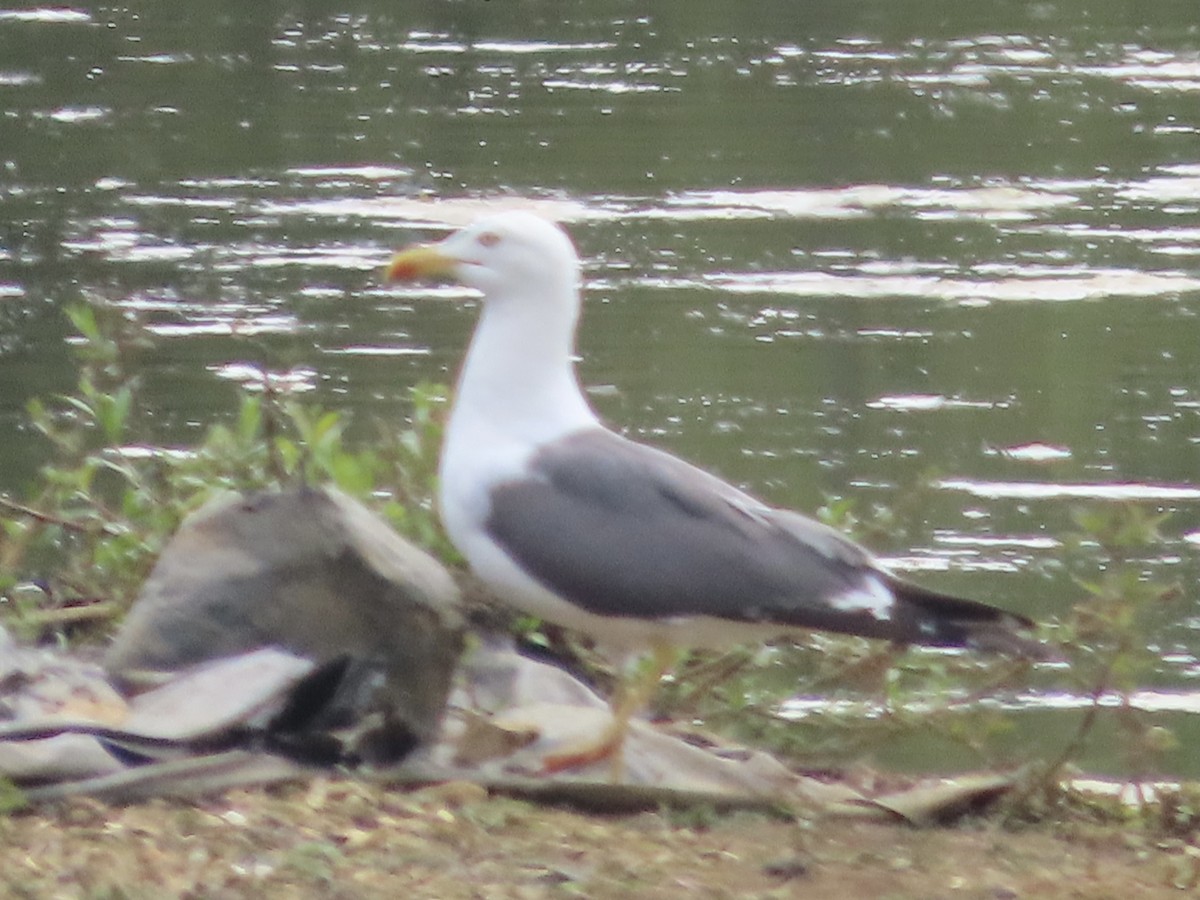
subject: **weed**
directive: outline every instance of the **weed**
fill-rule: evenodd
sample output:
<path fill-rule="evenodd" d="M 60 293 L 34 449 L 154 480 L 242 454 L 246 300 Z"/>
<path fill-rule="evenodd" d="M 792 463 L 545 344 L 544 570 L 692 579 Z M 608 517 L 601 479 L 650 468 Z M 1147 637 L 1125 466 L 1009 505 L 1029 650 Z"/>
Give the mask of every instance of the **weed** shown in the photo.
<path fill-rule="evenodd" d="M 438 385 L 420 384 L 409 390 L 409 427 L 399 430 L 379 425 L 377 439 L 366 446 L 351 446 L 345 435 L 348 423 L 342 414 L 280 397 L 265 378 L 262 391 L 243 391 L 230 422 L 210 425 L 195 447 L 181 450 L 154 446 L 139 415 L 139 380 L 125 368 L 136 365 L 137 353 L 147 338 L 143 330 L 112 307 L 99 302 L 68 308 L 67 314 L 78 333 L 71 346 L 80 373 L 73 393 L 29 402 L 29 419 L 48 444 L 47 457 L 30 497 L 0 497 L 0 606 L 6 622 L 25 638 L 51 633 L 63 638 L 104 628 L 128 607 L 159 553 L 184 517 L 217 493 L 275 488 L 313 481 L 329 482 L 376 507 L 400 532 L 449 558 L 455 554 L 437 524 L 433 500 L 437 455 L 447 392 Z"/>
<path fill-rule="evenodd" d="M 1091 699 L 1074 735 L 1045 770 L 1047 779 L 1057 779 L 1061 767 L 1080 757 L 1103 714 L 1115 717 L 1127 770 L 1134 786 L 1154 773 L 1164 754 L 1178 746 L 1170 730 L 1154 723 L 1132 703 L 1132 694 L 1146 682 L 1160 662 L 1160 650 L 1148 637 L 1152 617 L 1181 594 L 1178 586 L 1149 577 L 1140 557 L 1161 543 L 1160 528 L 1169 515 L 1130 502 L 1076 510 L 1075 520 L 1080 529 L 1069 542 L 1074 549 L 1086 548 L 1091 568 L 1097 548 L 1102 558 L 1099 577 L 1074 577 L 1085 594 L 1060 625 L 1057 637 L 1070 662 L 1066 675 L 1078 691 Z"/>

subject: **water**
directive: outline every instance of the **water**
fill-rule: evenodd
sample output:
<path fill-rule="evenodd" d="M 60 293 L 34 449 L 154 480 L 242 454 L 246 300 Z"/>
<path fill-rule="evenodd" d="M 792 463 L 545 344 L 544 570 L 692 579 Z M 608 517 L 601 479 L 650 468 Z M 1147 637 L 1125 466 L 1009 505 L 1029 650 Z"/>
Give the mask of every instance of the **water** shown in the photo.
<path fill-rule="evenodd" d="M 364 416 L 400 417 L 409 384 L 451 378 L 476 313 L 457 291 L 384 287 L 378 271 L 393 247 L 499 207 L 531 204 L 568 223 L 584 257 L 588 287 L 580 372 L 609 422 L 690 458 L 777 503 L 812 511 L 830 494 L 896 509 L 896 529 L 871 543 L 899 571 L 1038 616 L 1062 615 L 1079 596 L 1064 550 L 1076 505 L 1133 499 L 1173 513 L 1146 574 L 1182 583 L 1189 598 L 1163 615 L 1153 634 L 1165 661 L 1147 690 L 1166 699 L 1150 705 L 1184 732 L 1194 728 L 1200 516 L 1195 470 L 1200 430 L 1200 26 L 1192 0 L 1133 8 L 1114 2 L 997 3 L 933 9 L 926 4 L 761 2 L 748 11 L 722 2 L 430 3 L 340 2 L 307 7 L 162 1 L 142 9 L 90 6 L 0 9 L 0 489 L 17 490 L 37 471 L 40 443 L 22 424 L 25 401 L 72 386 L 62 306 L 82 296 L 102 297 L 142 317 L 155 339 L 137 360 L 148 389 L 143 415 L 155 443 L 181 447 L 234 409 L 236 388 L 265 369 L 308 398 Z M 1171 764 L 1200 775 L 1200 762 L 1177 753 Z M 1070 700 L 1024 698 L 1039 709 Z"/>

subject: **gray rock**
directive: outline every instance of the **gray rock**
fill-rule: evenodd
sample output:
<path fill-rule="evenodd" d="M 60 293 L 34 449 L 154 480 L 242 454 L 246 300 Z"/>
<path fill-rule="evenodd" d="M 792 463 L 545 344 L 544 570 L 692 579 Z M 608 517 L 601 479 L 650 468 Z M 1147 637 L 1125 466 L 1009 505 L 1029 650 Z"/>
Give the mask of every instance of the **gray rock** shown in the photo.
<path fill-rule="evenodd" d="M 426 743 L 436 735 L 462 645 L 459 592 L 451 576 L 439 563 L 398 536 L 388 525 L 356 501 L 335 490 L 306 488 L 284 492 L 219 498 L 188 518 L 163 552 L 103 662 L 114 681 L 128 691 L 164 680 L 164 676 L 206 661 L 271 646 L 284 649 L 322 665 L 342 658 L 355 671 L 354 696 L 344 700 L 354 716 L 370 710 L 407 730 L 415 743 Z"/>

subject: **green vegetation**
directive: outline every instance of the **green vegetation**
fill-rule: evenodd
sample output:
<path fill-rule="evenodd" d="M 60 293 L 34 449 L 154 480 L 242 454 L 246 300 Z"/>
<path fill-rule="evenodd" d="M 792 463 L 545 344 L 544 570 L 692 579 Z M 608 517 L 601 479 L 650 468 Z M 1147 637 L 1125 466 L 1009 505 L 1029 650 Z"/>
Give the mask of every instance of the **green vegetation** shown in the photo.
<path fill-rule="evenodd" d="M 3 622 L 23 636 L 89 634 L 88 622 L 105 629 L 127 608 L 166 542 L 184 517 L 218 492 L 256 490 L 308 482 L 332 484 L 369 503 L 401 533 L 447 558 L 454 553 L 437 525 L 432 494 L 446 391 L 440 386 L 420 383 L 411 389 L 407 428 L 380 426 L 370 445 L 351 449 L 344 437 L 346 419 L 340 414 L 279 396 L 265 379 L 259 391 L 244 391 L 230 422 L 210 425 L 195 447 L 181 450 L 152 447 L 138 412 L 139 378 L 124 367 L 146 336 L 139 326 L 108 305 L 72 306 L 67 312 L 80 337 L 73 349 L 80 369 L 75 393 L 29 403 L 30 421 L 48 442 L 47 461 L 27 499 L 0 498 L 0 594 Z"/>
<path fill-rule="evenodd" d="M 1148 625 L 1156 611 L 1181 597 L 1180 585 L 1162 582 L 1146 577 L 1138 556 L 1161 544 L 1159 528 L 1168 517 L 1132 503 L 1076 510 L 1075 519 L 1080 530 L 1071 541 L 1075 549 L 1099 548 L 1103 562 L 1099 577 L 1076 574 L 1075 579 L 1085 593 L 1085 599 L 1075 605 L 1056 635 L 1071 663 L 1068 674 L 1072 687 L 1093 701 L 1080 722 L 1078 731 L 1047 771 L 1052 774 L 1075 757 L 1092 734 L 1105 710 L 1115 717 L 1126 767 L 1136 781 L 1160 774 L 1154 770 L 1164 754 L 1178 746 L 1170 730 L 1154 724 L 1131 703 L 1132 694 L 1153 676 L 1161 651 L 1148 638 Z M 1088 549 L 1087 556 L 1094 559 L 1094 550 Z"/>

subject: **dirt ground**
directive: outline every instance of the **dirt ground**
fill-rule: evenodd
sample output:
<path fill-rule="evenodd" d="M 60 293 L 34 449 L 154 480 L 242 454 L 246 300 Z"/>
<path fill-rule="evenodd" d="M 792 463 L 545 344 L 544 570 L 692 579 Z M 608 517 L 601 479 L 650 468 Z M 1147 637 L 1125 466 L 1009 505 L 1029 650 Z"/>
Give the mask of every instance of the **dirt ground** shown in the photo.
<path fill-rule="evenodd" d="M 989 820 L 974 820 L 949 828 L 922 828 L 841 820 L 787 821 L 756 813 L 666 812 L 605 817 L 490 795 L 477 785 L 451 784 L 412 790 L 333 779 L 266 790 L 241 790 L 198 802 L 158 800 L 119 808 L 86 799 L 0 817 L 0 896 L 23 898 L 294 898 L 556 898 L 725 898 L 768 897 L 999 900 L 1073 898 L 1126 900 L 1195 896 L 1200 890 L 1200 850 L 1184 841 L 1151 837 L 1136 828 L 1070 822 L 1008 828 Z"/>

